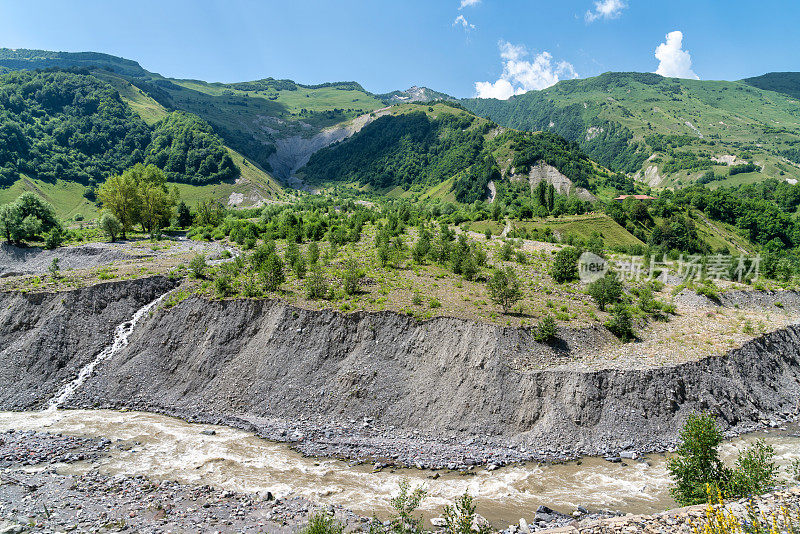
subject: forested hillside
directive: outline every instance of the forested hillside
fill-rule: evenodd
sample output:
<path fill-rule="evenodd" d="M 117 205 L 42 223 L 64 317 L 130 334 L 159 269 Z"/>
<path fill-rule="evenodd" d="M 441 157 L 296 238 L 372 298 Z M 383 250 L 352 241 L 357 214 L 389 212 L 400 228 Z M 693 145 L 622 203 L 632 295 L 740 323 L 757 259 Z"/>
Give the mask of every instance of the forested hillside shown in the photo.
<path fill-rule="evenodd" d="M 49 181 L 60 179 L 82 183 L 101 182 L 108 176 L 144 161 L 163 166 L 171 181 L 201 184 L 233 178 L 239 174 L 219 139 L 204 121 L 183 113 L 171 114 L 151 128 L 124 102 L 114 88 L 90 75 L 59 71 L 41 72 L 19 71 L 0 76 L 0 185 L 10 185 L 22 175 Z"/>
<path fill-rule="evenodd" d="M 488 183 L 513 175 L 526 175 L 532 166 L 542 161 L 554 167 L 579 187 L 594 190 L 608 179 L 612 184 L 617 177 L 594 164 L 577 145 L 551 133 L 534 134 L 502 129 L 492 122 L 473 115 L 451 104 L 440 103 L 433 106 L 408 104 L 394 108 L 393 113 L 379 118 L 348 140 L 317 152 L 300 172 L 303 179 L 320 184 L 333 182 L 356 183 L 377 190 L 400 188 L 405 191 L 424 192 L 448 182 L 448 189 L 457 201 L 468 203 L 487 198 L 489 192 Z"/>
<path fill-rule="evenodd" d="M 685 185 L 700 180 L 706 183 L 726 180 L 732 183 L 744 183 L 769 178 L 800 178 L 800 159 L 795 153 L 800 143 L 800 106 L 786 91 L 794 83 L 791 77 L 771 76 L 759 84 L 774 90 L 766 91 L 752 86 L 760 82 L 712 82 L 666 78 L 650 73 L 607 73 L 593 78 L 563 81 L 550 88 L 513 97 L 506 101 L 490 99 L 473 99 L 461 101 L 465 107 L 504 126 L 525 130 L 548 130 L 576 142 L 595 161 L 615 171 L 636 174 L 653 186 Z"/>

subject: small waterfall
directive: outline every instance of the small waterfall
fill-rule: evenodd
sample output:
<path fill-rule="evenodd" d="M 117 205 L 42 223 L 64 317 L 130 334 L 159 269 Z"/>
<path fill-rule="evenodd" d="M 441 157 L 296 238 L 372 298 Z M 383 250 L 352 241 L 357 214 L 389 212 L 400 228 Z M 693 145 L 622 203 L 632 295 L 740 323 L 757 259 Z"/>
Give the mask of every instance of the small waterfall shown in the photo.
<path fill-rule="evenodd" d="M 75 393 L 80 386 L 91 376 L 96 366 L 101 362 L 109 358 L 127 345 L 129 337 L 134 330 L 138 322 L 145 316 L 172 291 L 165 293 L 136 311 L 132 318 L 120 324 L 116 327 L 112 343 L 104 348 L 94 359 L 80 370 L 76 378 L 64 385 L 48 403 L 47 411 L 54 411 Z"/>

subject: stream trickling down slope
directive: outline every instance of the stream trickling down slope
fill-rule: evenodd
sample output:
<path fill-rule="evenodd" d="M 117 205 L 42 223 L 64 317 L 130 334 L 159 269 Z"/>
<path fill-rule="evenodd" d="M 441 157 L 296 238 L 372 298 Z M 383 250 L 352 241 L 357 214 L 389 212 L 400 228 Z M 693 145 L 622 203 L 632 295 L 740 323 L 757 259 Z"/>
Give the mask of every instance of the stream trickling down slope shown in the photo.
<path fill-rule="evenodd" d="M 167 292 L 137 310 L 131 319 L 123 322 L 116 327 L 112 343 L 103 350 L 90 362 L 78 371 L 76 378 L 66 384 L 49 400 L 47 409 L 51 411 L 55 410 L 74 394 L 77 390 L 92 374 L 96 366 L 104 360 L 108 359 L 128 344 L 128 339 L 133 332 L 138 322 L 163 300 L 170 293 Z"/>
<path fill-rule="evenodd" d="M 465 490 L 477 497 L 478 511 L 499 528 L 524 517 L 530 517 L 541 503 L 562 511 L 570 512 L 579 505 L 594 509 L 608 509 L 637 513 L 653 512 L 675 506 L 668 493 L 669 485 L 664 456 L 652 455 L 645 461 L 628 461 L 629 465 L 613 464 L 595 457 L 559 465 L 535 465 L 512 466 L 489 472 L 481 468 L 469 475 L 440 471 L 436 480 L 432 471 L 402 469 L 373 472 L 370 465 L 353 465 L 340 460 L 303 457 L 287 445 L 267 441 L 247 432 L 226 427 L 185 423 L 179 419 L 148 413 L 105 410 L 60 410 L 35 412 L 0 412 L 0 429 L 35 430 L 127 441 L 134 445 L 128 450 L 115 447 L 95 465 L 104 474 L 144 475 L 149 478 L 210 485 L 235 491 L 260 492 L 272 491 L 278 498 L 290 494 L 303 495 L 323 504 L 340 504 L 365 515 L 384 514 L 388 509 L 390 496 L 397 491 L 398 483 L 405 477 L 414 485 L 423 484 L 430 493 L 422 507 L 430 518 Z M 800 439 L 788 431 L 774 431 L 745 437 L 725 444 L 723 454 L 729 461 L 741 446 L 763 436 L 775 447 L 779 464 L 786 465 L 800 456 Z M 94 466 L 89 463 L 59 466 L 59 472 L 74 474 L 87 471 Z M 202 430 L 215 431 L 214 435 L 201 434 Z"/>

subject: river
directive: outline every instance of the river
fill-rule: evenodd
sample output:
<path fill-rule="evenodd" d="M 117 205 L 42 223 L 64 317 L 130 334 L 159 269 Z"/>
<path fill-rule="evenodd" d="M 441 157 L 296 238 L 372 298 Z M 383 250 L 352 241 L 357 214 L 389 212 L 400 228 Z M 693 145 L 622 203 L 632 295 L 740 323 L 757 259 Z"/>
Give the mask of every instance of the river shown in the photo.
<path fill-rule="evenodd" d="M 353 465 L 346 461 L 305 457 L 284 444 L 267 441 L 248 432 L 221 426 L 191 424 L 175 418 L 149 413 L 106 410 L 52 410 L 37 412 L 0 412 L 0 430 L 32 430 L 124 441 L 129 447 L 114 447 L 96 463 L 84 462 L 57 466 L 60 473 L 77 474 L 97 467 L 104 474 L 142 475 L 155 480 L 167 479 L 185 483 L 207 484 L 235 491 L 264 493 L 270 491 L 277 496 L 302 495 L 320 503 L 343 505 L 360 514 L 384 516 L 389 509 L 389 500 L 404 477 L 414 486 L 423 485 L 429 493 L 421 508 L 429 518 L 438 514 L 442 506 L 468 490 L 476 499 L 478 512 L 499 528 L 517 522 L 520 517 L 531 517 L 539 505 L 543 504 L 568 514 L 580 504 L 590 509 L 608 509 L 634 513 L 656 512 L 676 505 L 669 495 L 669 482 L 664 455 L 649 455 L 642 461 L 627 460 L 628 465 L 611 463 L 599 458 L 589 458 L 556 465 L 529 464 L 502 468 L 490 472 L 480 468 L 466 475 L 454 472 L 405 469 L 373 471 L 371 465 Z M 796 429 L 764 432 L 739 438 L 725 444 L 722 449 L 723 457 L 730 463 L 740 448 L 761 436 L 775 448 L 779 465 L 787 466 L 793 458 L 800 458 L 800 438 L 796 437 Z M 213 430 L 214 435 L 200 433 Z"/>

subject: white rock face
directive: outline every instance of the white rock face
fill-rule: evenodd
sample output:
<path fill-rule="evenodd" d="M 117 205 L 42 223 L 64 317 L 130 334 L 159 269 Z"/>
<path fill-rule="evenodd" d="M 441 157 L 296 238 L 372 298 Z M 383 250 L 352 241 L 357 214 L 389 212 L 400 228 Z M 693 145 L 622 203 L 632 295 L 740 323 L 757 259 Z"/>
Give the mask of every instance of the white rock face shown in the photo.
<path fill-rule="evenodd" d="M 311 137 L 306 138 L 298 135 L 276 140 L 275 144 L 276 152 L 271 155 L 268 160 L 275 176 L 287 183 L 294 186 L 301 186 L 292 182 L 295 173 L 306 164 L 314 153 L 332 144 L 349 138 L 377 118 L 389 112 L 387 107 L 374 112 L 357 117 L 347 124 L 328 128 Z"/>
<path fill-rule="evenodd" d="M 532 190 L 541 182 L 544 181 L 554 186 L 558 194 L 565 195 L 573 194 L 583 200 L 596 200 L 596 197 L 590 192 L 583 188 L 576 188 L 571 180 L 560 172 L 554 167 L 542 161 L 533 166 L 527 176 L 523 175 L 513 175 L 511 179 L 521 181 L 527 179 Z"/>

